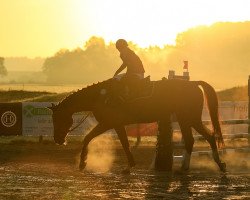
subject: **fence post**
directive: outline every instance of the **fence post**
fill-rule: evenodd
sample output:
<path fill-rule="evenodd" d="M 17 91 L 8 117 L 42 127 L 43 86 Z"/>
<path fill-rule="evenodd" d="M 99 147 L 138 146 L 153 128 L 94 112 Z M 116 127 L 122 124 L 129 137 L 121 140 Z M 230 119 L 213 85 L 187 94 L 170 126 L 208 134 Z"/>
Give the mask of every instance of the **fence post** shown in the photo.
<path fill-rule="evenodd" d="M 163 121 L 159 121 L 158 124 L 158 129 L 157 142 L 156 149 L 155 166 L 155 170 L 160 171 L 170 171 L 172 170 L 173 162 L 173 146 L 172 139 L 173 133 L 171 121 L 170 116 L 169 117 L 169 118 Z"/>
<path fill-rule="evenodd" d="M 250 76 L 249 74 L 248 81 L 248 120 L 250 120 Z M 248 141 L 249 147 L 250 145 L 250 125 L 248 121 L 248 135 L 249 133 Z"/>
<path fill-rule="evenodd" d="M 158 130 L 157 141 L 156 150 L 155 165 L 155 169 L 159 171 L 170 171 L 172 170 L 173 162 L 173 144 L 172 139 L 173 135 L 172 124 L 173 118 L 176 118 L 175 115 L 169 115 L 169 118 L 158 122 Z M 174 70 L 170 70 L 169 72 L 168 79 L 177 79 L 190 80 L 190 78 L 188 70 L 188 61 L 184 61 L 183 74 L 184 75 L 176 75 Z"/>

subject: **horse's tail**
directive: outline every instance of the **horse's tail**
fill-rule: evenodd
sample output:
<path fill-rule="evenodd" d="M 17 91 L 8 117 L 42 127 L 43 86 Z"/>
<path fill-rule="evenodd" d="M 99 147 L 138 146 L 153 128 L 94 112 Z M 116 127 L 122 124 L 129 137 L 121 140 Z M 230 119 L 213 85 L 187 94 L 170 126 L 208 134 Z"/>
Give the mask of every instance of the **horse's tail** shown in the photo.
<path fill-rule="evenodd" d="M 206 97 L 207 103 L 208 108 L 210 116 L 212 122 L 213 130 L 213 134 L 215 137 L 218 144 L 219 149 L 220 148 L 224 146 L 224 142 L 218 116 L 218 99 L 215 91 L 213 87 L 207 83 L 203 81 L 197 81 L 198 85 L 202 86 L 204 92 Z"/>

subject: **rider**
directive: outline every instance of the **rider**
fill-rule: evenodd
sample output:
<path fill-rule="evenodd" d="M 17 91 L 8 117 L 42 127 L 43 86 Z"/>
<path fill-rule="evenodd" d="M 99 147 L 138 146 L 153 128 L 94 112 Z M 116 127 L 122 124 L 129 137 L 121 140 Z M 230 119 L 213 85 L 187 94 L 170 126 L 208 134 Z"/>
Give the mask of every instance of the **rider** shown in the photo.
<path fill-rule="evenodd" d="M 116 72 L 115 71 L 114 77 L 116 76 L 122 71 L 126 68 L 127 68 L 127 72 L 126 73 L 122 79 L 132 79 L 136 78 L 139 79 L 143 79 L 144 77 L 144 73 L 145 71 L 142 62 L 138 56 L 128 47 L 128 44 L 126 40 L 122 39 L 118 39 L 116 43 L 116 47 L 119 52 L 120 52 L 120 58 L 121 58 L 123 62 L 122 64 Z"/>
<path fill-rule="evenodd" d="M 142 62 L 139 57 L 135 54 L 135 52 L 130 49 L 126 40 L 122 39 L 118 39 L 116 42 L 116 47 L 117 49 L 120 53 L 120 57 L 123 62 L 117 71 L 115 72 L 114 77 L 115 77 L 126 68 L 127 68 L 127 70 L 125 74 L 121 77 L 121 81 L 125 84 L 125 95 L 124 93 L 125 98 L 131 97 L 131 94 L 130 94 L 134 87 L 136 90 L 136 86 L 139 80 L 144 78 L 144 73 L 145 71 Z M 136 93 L 136 91 L 133 92 Z"/>

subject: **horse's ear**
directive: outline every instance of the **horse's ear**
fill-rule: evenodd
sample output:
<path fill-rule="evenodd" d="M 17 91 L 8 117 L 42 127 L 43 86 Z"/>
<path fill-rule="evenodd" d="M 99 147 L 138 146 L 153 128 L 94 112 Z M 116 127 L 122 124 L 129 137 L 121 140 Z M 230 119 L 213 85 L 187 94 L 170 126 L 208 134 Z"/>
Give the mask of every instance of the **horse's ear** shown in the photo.
<path fill-rule="evenodd" d="M 48 106 L 47 108 L 53 111 L 55 110 L 56 106 L 54 103 L 51 103 L 51 106 Z"/>

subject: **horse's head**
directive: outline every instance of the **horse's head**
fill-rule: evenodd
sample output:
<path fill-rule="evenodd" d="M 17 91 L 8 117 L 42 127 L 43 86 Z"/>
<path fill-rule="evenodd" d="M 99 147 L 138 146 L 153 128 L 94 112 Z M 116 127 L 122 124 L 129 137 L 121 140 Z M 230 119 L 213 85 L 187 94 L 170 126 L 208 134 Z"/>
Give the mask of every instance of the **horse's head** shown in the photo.
<path fill-rule="evenodd" d="M 59 106 L 52 104 L 52 106 L 51 107 L 47 107 L 53 112 L 52 117 L 54 128 L 54 140 L 57 144 L 61 145 L 65 143 L 65 139 L 69 130 L 73 123 L 73 121 L 72 114 L 71 114 L 65 110 L 60 109 Z"/>

